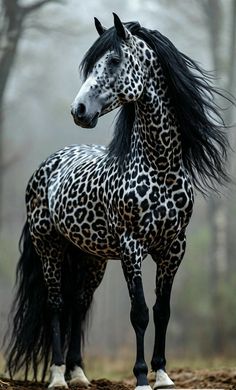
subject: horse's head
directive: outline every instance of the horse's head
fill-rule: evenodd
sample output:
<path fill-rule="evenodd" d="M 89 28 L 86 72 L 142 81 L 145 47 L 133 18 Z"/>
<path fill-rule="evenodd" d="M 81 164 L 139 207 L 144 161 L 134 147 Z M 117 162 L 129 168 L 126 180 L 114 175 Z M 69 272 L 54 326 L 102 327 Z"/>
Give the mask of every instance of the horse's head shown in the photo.
<path fill-rule="evenodd" d="M 125 25 L 123 25 L 118 16 L 114 14 L 114 27 L 107 30 L 103 27 L 99 21 L 95 18 L 95 25 L 100 36 L 87 53 L 81 65 L 85 80 L 72 105 L 71 110 L 75 123 L 80 126 L 87 128 L 92 128 L 96 126 L 98 117 L 124 104 L 137 100 L 141 96 L 150 65 L 151 51 L 145 43 L 133 35 Z M 141 27 L 136 23 L 137 28 Z"/>

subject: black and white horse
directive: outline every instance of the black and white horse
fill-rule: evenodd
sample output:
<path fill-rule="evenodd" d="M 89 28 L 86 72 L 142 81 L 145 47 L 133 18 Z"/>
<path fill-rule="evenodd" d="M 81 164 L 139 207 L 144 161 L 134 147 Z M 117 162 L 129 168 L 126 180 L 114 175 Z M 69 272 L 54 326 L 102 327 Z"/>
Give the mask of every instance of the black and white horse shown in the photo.
<path fill-rule="evenodd" d="M 12 375 L 21 368 L 25 368 L 26 376 L 31 366 L 36 376 L 41 363 L 43 379 L 51 358 L 51 378 L 49 387 L 67 386 L 67 382 L 86 386 L 90 384 L 84 373 L 81 348 L 84 321 L 95 291 L 103 277 L 108 259 L 116 259 L 121 261 L 131 300 L 131 322 L 136 335 L 137 351 L 134 372 L 137 379 L 137 390 L 150 390 L 147 377 L 148 369 L 144 354 L 144 336 L 149 320 L 149 313 L 145 300 L 142 282 L 142 262 L 149 253 L 156 264 L 156 302 L 153 308 L 155 339 L 151 367 L 156 374 L 154 389 L 174 386 L 166 371 L 165 344 L 166 332 L 170 314 L 170 297 L 173 280 L 185 252 L 186 228 L 190 220 L 193 206 L 193 185 L 203 191 L 213 188 L 215 183 L 228 181 L 225 166 L 228 144 L 224 132 L 224 124 L 212 97 L 218 92 L 213 88 L 207 75 L 193 60 L 178 51 L 172 43 L 159 32 L 146 29 L 136 22 L 123 24 L 114 13 L 114 27 L 106 30 L 96 18 L 96 27 L 100 36 L 88 51 L 81 64 L 84 82 L 72 105 L 72 114 L 76 124 L 85 128 L 95 127 L 99 117 L 116 108 L 121 107 L 112 141 L 108 147 L 81 145 L 73 145 L 60 150 L 44 161 L 30 179 L 26 192 L 27 221 L 22 234 L 22 252 L 17 271 L 17 292 L 13 308 L 13 329 L 8 351 L 8 369 Z"/>

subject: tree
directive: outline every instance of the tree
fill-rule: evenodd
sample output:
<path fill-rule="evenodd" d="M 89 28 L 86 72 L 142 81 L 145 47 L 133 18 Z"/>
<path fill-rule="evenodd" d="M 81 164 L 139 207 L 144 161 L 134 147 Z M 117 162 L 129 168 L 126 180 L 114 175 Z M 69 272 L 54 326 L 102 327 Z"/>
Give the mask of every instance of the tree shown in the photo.
<path fill-rule="evenodd" d="M 3 153 L 3 139 L 4 105 L 4 98 L 7 86 L 13 67 L 17 52 L 18 45 L 23 33 L 26 19 L 34 12 L 38 10 L 42 7 L 52 2 L 59 2 L 59 0 L 39 0 L 35 1 L 29 5 L 25 6 L 20 5 L 18 0 L 1 0 L 0 17 L 0 213 L 2 208 L 2 175 L 4 167 L 4 162 L 2 157 Z"/>
<path fill-rule="evenodd" d="M 229 201 L 227 205 L 224 199 L 218 198 L 213 196 L 209 199 L 208 206 L 208 211 L 210 226 L 210 232 L 211 240 L 209 254 L 210 276 L 210 289 L 213 313 L 212 320 L 214 324 L 212 327 L 212 346 L 218 354 L 224 353 L 225 343 L 224 331 L 222 321 L 224 311 L 221 284 L 225 282 L 228 275 L 230 274 L 228 237 L 230 233 L 229 224 L 229 211 L 228 213 Z M 227 58 L 227 62 L 222 54 L 221 49 L 223 44 L 222 40 L 224 25 L 224 18 L 223 5 L 220 0 L 206 0 L 202 2 L 208 28 L 213 66 L 218 80 L 226 80 L 219 86 L 233 94 L 236 86 L 236 0 L 230 1 L 230 13 L 231 17 L 229 33 L 229 40 Z M 226 124 L 232 124 L 234 107 L 232 104 L 227 110 L 223 112 L 223 117 Z M 231 135 L 231 144 L 235 143 Z"/>

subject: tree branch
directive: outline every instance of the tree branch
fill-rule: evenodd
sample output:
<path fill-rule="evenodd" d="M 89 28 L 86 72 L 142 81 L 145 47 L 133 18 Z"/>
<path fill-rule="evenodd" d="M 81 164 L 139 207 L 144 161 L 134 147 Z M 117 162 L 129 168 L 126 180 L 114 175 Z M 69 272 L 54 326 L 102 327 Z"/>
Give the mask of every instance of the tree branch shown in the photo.
<path fill-rule="evenodd" d="M 202 6 L 206 17 L 206 21 L 208 29 L 209 34 L 210 44 L 214 68 L 216 75 L 221 71 L 222 67 L 222 57 L 220 51 L 222 31 L 222 23 L 223 19 L 222 14 L 222 6 L 220 0 L 206 0 L 200 3 Z"/>
<path fill-rule="evenodd" d="M 49 27 L 44 24 L 40 23 L 37 23 L 33 21 L 32 23 L 28 23 L 25 25 L 24 30 L 30 29 L 34 29 L 42 33 L 55 33 L 72 37 L 78 37 L 79 32 L 80 33 L 83 33 L 84 30 L 81 31 L 80 29 L 76 31 L 77 30 L 73 31 L 72 29 L 65 28 L 61 28 L 61 26 L 51 26 Z"/>
<path fill-rule="evenodd" d="M 25 14 L 28 14 L 32 12 L 37 10 L 46 4 L 49 3 L 55 2 L 56 3 L 63 3 L 63 1 L 61 0 L 40 0 L 38 1 L 37 1 L 33 4 L 26 7 L 22 7 L 23 10 Z"/>

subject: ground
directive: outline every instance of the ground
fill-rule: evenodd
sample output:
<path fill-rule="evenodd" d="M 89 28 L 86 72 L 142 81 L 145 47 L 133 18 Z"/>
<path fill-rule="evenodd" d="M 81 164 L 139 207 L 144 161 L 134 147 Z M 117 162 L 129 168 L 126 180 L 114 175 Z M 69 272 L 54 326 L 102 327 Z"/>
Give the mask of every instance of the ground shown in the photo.
<path fill-rule="evenodd" d="M 170 376 L 174 381 L 177 388 L 187 388 L 189 389 L 204 388 L 225 389 L 236 390 L 236 369 L 208 370 L 207 369 L 201 370 L 192 370 L 186 368 L 182 369 L 178 369 L 170 371 Z M 110 381 L 106 379 L 93 380 L 90 390 L 134 390 L 134 383 L 133 379 L 128 380 L 128 379 L 121 382 L 114 381 Z M 0 379 L 0 390 L 43 390 L 48 385 L 43 384 L 19 381 L 13 381 L 3 378 L 5 379 Z M 84 388 L 74 387 L 77 390 L 84 390 Z M 150 382 L 152 385 L 152 376 L 150 376 Z"/>

